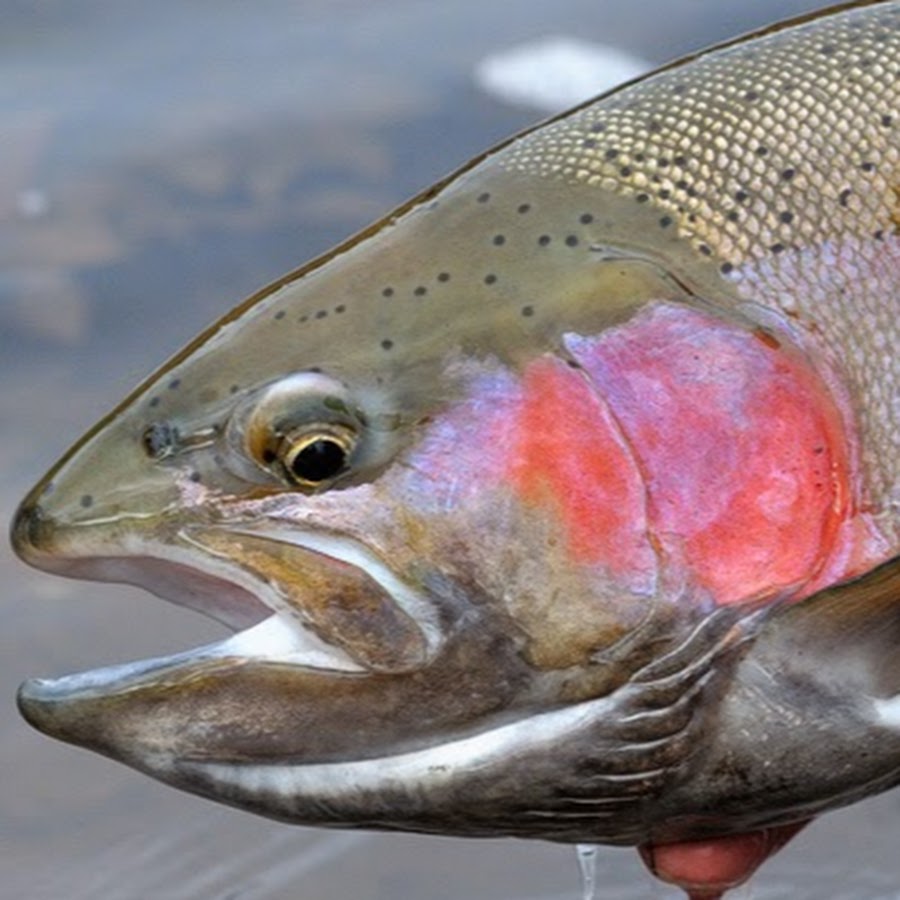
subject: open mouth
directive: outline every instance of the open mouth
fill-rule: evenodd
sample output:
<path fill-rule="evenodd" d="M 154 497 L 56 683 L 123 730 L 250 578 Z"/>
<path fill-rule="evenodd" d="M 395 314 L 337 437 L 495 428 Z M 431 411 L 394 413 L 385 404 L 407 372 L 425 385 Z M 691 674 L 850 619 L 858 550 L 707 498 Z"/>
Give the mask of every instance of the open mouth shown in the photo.
<path fill-rule="evenodd" d="M 223 640 L 168 656 L 118 664 L 53 679 L 28 679 L 20 694 L 26 716 L 30 705 L 127 690 L 130 686 L 188 665 L 226 661 L 243 664 L 253 661 L 331 673 L 362 673 L 406 670 L 426 664 L 435 654 L 441 640 L 435 614 L 428 600 L 402 582 L 371 550 L 346 537 L 287 530 L 189 528 L 181 530 L 175 540 L 160 546 L 131 546 L 129 556 L 38 559 L 39 566 L 71 577 L 134 584 L 223 623 L 235 633 Z"/>

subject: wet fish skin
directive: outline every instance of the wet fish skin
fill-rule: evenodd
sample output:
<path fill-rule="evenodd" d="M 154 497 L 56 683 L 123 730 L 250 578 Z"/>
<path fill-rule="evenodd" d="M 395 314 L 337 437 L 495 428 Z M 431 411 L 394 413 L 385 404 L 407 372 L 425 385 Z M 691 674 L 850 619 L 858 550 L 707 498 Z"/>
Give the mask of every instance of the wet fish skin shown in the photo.
<path fill-rule="evenodd" d="M 248 631 L 196 653 L 23 686 L 21 710 L 41 730 L 114 757 L 177 786 L 270 816 L 310 824 L 617 843 L 694 838 L 796 821 L 900 781 L 899 674 L 893 661 L 898 616 L 898 408 L 897 212 L 900 3 L 887 1 L 830 14 L 675 65 L 500 147 L 327 256 L 253 298 L 190 345 L 77 444 L 25 501 L 14 526 L 14 544 L 26 561 L 63 574 L 134 582 Z M 293 485 L 286 462 L 309 433 L 348 443 L 344 470 L 319 484 Z"/>

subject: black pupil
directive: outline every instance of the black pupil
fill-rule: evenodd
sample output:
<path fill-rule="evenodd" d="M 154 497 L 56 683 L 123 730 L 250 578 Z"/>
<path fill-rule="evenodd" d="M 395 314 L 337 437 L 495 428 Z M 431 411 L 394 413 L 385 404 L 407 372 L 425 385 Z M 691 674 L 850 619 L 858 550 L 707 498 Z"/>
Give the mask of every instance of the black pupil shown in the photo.
<path fill-rule="evenodd" d="M 291 470 L 298 479 L 309 482 L 320 482 L 333 478 L 339 474 L 345 466 L 346 458 L 345 449 L 337 441 L 326 438 L 321 438 L 310 443 L 297 453 L 291 462 Z"/>

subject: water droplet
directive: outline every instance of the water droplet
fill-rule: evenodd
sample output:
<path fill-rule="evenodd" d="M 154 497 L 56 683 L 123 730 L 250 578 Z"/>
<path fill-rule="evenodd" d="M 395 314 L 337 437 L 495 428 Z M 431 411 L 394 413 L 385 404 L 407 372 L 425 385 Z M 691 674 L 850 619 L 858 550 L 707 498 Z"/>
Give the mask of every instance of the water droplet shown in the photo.
<path fill-rule="evenodd" d="M 596 882 L 596 868 L 597 846 L 589 844 L 577 844 L 576 849 L 581 879 L 582 893 L 582 900 L 595 900 Z"/>

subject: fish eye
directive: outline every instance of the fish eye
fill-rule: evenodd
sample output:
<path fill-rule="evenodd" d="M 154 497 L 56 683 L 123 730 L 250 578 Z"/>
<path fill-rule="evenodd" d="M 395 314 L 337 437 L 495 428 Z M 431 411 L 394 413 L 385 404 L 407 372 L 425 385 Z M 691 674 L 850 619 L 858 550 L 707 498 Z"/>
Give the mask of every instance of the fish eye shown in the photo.
<path fill-rule="evenodd" d="M 355 399 L 341 382 L 320 373 L 294 373 L 251 392 L 235 410 L 225 429 L 228 465 L 235 473 L 256 481 L 274 478 L 287 486 L 310 492 L 326 489 L 358 466 L 364 436 L 369 444 L 366 418 Z"/>
<path fill-rule="evenodd" d="M 318 428 L 297 436 L 287 436 L 282 442 L 284 449 L 278 454 L 285 471 L 300 487 L 315 488 L 333 480 L 345 471 L 355 442 L 355 436 L 349 433 L 349 429 L 332 428 L 327 430 Z"/>

